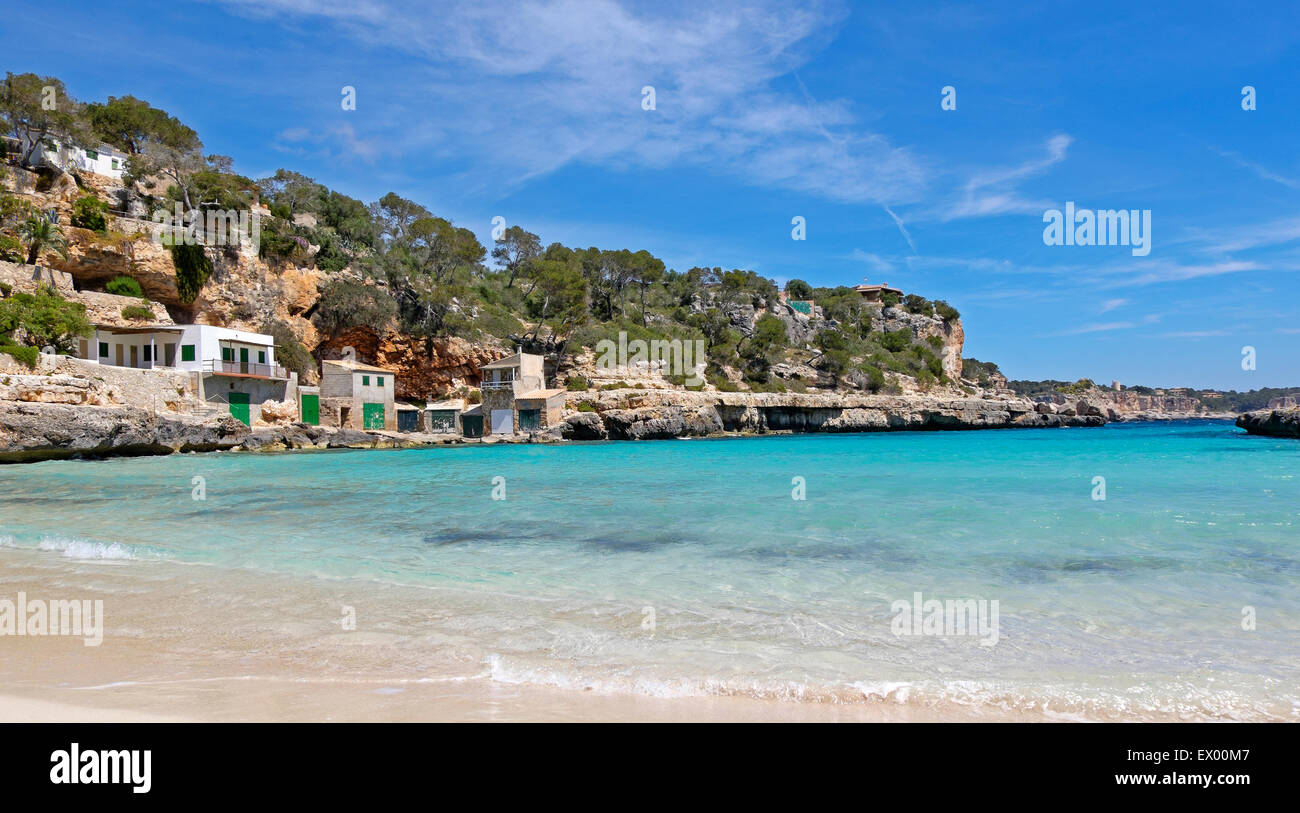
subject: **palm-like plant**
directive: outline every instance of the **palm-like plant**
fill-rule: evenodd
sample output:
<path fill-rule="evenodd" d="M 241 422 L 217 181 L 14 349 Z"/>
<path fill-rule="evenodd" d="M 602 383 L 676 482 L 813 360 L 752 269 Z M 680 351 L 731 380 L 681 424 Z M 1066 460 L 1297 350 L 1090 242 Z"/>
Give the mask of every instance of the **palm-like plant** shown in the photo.
<path fill-rule="evenodd" d="M 62 230 L 55 219 L 41 214 L 33 214 L 20 225 L 18 231 L 20 236 L 28 246 L 27 264 L 36 264 L 41 253 L 50 250 L 54 250 L 66 259 L 67 255 L 67 243 Z"/>

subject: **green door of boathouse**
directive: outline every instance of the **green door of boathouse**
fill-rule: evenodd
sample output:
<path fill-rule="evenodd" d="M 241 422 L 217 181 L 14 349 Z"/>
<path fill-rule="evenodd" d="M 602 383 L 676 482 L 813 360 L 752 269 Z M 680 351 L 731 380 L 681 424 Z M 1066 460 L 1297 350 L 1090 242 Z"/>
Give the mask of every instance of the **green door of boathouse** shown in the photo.
<path fill-rule="evenodd" d="M 302 422 L 311 425 L 319 425 L 319 395 L 304 393 L 301 397 L 301 405 L 300 409 Z"/>
<path fill-rule="evenodd" d="M 385 423 L 384 416 L 384 405 L 380 403 L 363 403 L 363 428 L 368 430 L 373 429 L 383 430 Z"/>
<path fill-rule="evenodd" d="M 462 415 L 463 433 L 465 437 L 476 438 L 483 436 L 483 419 L 482 415 L 467 415 Z"/>
<path fill-rule="evenodd" d="M 246 425 L 251 425 L 250 416 L 250 398 L 249 394 L 236 392 L 229 392 L 229 406 L 230 414 Z"/>
<path fill-rule="evenodd" d="M 534 431 L 540 429 L 540 410 L 519 410 L 519 425 L 520 431 Z"/>

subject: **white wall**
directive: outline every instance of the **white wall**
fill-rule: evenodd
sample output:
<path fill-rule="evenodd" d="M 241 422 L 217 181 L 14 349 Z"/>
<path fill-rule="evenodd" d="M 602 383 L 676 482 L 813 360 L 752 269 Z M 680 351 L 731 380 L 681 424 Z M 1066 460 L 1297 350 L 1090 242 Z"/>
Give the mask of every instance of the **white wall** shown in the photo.
<path fill-rule="evenodd" d="M 123 366 L 147 367 L 165 365 L 165 344 L 174 342 L 176 346 L 173 367 L 191 372 L 203 371 L 205 362 L 221 362 L 221 347 L 226 344 L 234 348 L 233 361 L 239 362 L 238 347 L 249 348 L 249 363 L 275 365 L 274 338 L 268 335 L 204 325 L 176 325 L 182 331 L 179 335 L 165 332 L 128 334 L 115 334 L 109 329 L 99 329 L 91 340 L 88 361 L 117 366 L 116 345 L 123 345 Z M 150 345 L 151 336 L 158 355 L 150 365 L 144 362 L 143 347 Z M 195 357 L 193 361 L 182 361 L 184 345 L 194 345 Z M 108 342 L 108 356 L 98 357 L 99 342 Z M 130 346 L 137 347 L 136 365 L 131 365 Z M 258 360 L 258 352 L 265 353 L 265 362 Z"/>
<path fill-rule="evenodd" d="M 56 150 L 50 150 L 43 147 L 41 153 L 47 161 L 65 169 L 77 169 L 117 179 L 122 177 L 126 169 L 126 155 L 103 145 L 95 149 L 96 156 L 92 159 L 85 149 L 64 144 L 57 139 L 48 139 L 55 144 Z M 117 166 L 112 165 L 117 161 Z"/>

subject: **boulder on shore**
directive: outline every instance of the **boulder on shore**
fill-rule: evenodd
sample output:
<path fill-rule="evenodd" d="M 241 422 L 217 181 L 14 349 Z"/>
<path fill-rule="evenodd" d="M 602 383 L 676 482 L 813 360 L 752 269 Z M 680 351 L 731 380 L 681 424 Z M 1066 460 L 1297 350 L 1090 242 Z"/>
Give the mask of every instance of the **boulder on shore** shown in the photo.
<path fill-rule="evenodd" d="M 1250 434 L 1283 437 L 1300 438 L 1300 409 L 1285 409 L 1261 410 L 1242 414 L 1236 420 L 1236 425 L 1244 429 Z"/>

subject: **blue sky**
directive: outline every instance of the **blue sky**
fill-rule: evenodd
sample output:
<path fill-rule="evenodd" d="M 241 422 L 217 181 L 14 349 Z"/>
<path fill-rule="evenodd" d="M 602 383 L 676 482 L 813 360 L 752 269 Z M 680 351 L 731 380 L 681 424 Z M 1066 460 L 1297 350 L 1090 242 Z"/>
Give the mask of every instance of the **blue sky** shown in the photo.
<path fill-rule="evenodd" d="M 1294 5 L 1247 11 L 1227 3 L 939 4 L 546 2 L 458 4 L 281 0 L 247 2 L 95 4 L 54 0 L 0 32 L 0 68 L 57 75 L 83 101 L 133 93 L 196 128 L 209 152 L 231 155 L 240 173 L 261 178 L 283 165 L 367 202 L 393 190 L 488 238 L 495 215 L 566 245 L 649 250 L 680 271 L 695 265 L 749 268 L 779 280 L 797 277 L 819 285 L 883 282 L 952 303 L 963 313 L 967 356 L 997 361 L 1009 376 L 1243 389 L 1300 384 L 1300 147 L 1300 26 Z M 1153 247 L 1144 258 L 1121 246 L 1046 246 L 1042 213 L 1068 201 L 1086 209 L 1150 209 Z M 941 87 L 955 86 L 957 110 L 941 111 Z M 1257 110 L 1241 109 L 1244 85 L 1256 87 Z M 1256 348 L 1257 370 L 1240 369 L 1244 346 Z M 807 220 L 807 240 L 790 239 L 794 216 Z M 340 107 L 342 87 L 356 87 L 356 110 Z M 642 110 L 642 87 L 654 86 L 656 110 Z"/>

